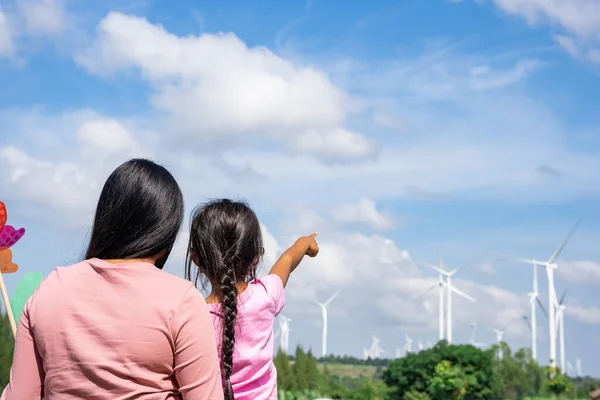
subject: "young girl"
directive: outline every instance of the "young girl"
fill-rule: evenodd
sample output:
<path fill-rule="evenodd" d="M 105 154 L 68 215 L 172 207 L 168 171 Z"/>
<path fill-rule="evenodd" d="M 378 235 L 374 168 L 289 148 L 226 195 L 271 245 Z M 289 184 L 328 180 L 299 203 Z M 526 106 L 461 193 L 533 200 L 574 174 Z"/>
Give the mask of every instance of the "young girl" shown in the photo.
<path fill-rule="evenodd" d="M 254 212 L 244 203 L 220 198 L 195 210 L 192 221 L 186 266 L 186 278 L 192 280 L 192 263 L 198 267 L 194 279 L 195 284 L 202 275 L 210 284 L 212 291 L 206 299 L 212 318 L 220 354 L 225 400 L 243 400 L 258 400 L 277 399 L 277 376 L 273 361 L 273 322 L 284 306 L 284 288 L 292 271 L 296 268 L 306 254 L 314 258 L 319 250 L 314 234 L 298 239 L 293 246 L 286 250 L 272 268 L 269 275 L 256 279 L 256 270 L 264 252 L 260 224 Z"/>

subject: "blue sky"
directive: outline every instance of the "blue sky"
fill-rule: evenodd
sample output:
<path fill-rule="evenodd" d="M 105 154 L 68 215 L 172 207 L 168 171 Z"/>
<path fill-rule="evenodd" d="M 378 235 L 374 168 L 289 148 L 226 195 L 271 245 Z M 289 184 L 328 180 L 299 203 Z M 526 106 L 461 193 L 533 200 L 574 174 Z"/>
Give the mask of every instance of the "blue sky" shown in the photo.
<path fill-rule="evenodd" d="M 105 1 L 102 6 L 73 0 L 0 0 L 0 198 L 9 206 L 9 223 L 27 228 L 27 234 L 13 249 L 20 271 L 6 280 L 10 292 L 21 274 L 76 262 L 82 256 L 94 206 L 103 181 L 119 163 L 133 156 L 148 156 L 169 167 L 184 188 L 189 213 L 195 204 L 218 195 L 246 198 L 258 212 L 267 234 L 267 264 L 298 236 L 318 231 L 322 249 L 318 258 L 304 262 L 289 284 L 285 314 L 292 318 L 290 341 L 320 351 L 320 313 L 306 302 L 326 298 L 340 287 L 344 291 L 331 307 L 329 350 L 358 356 L 376 334 L 389 355 L 404 344 L 404 332 L 424 342 L 437 340 L 437 297 L 433 291 L 415 301 L 410 299 L 438 278 L 422 263 L 442 261 L 456 267 L 489 249 L 475 264 L 457 274 L 455 284 L 478 300 L 476 305 L 455 297 L 454 341 L 469 341 L 469 322 L 478 322 L 478 340 L 489 344 L 496 339 L 490 328 L 504 326 L 524 312 L 531 285 L 531 267 L 497 260 L 518 257 L 547 258 L 580 216 L 584 222 L 560 258 L 556 290 L 568 289 L 565 330 L 568 361 L 581 358 L 585 373 L 600 375 L 600 364 L 588 349 L 599 347 L 600 308 L 594 295 L 600 282 L 599 222 L 600 175 L 600 6 L 593 0 L 577 0 L 561 7 L 531 0 L 351 2 L 347 9 L 332 1 L 181 1 L 176 3 Z M 513 348 L 528 345 L 528 328 L 519 322 L 510 324 L 504 338 Z M 547 360 L 547 322 L 538 312 L 539 360 Z M 185 232 L 167 267 L 170 272 L 182 275 Z M 540 272 L 540 298 L 547 303 L 547 282 Z"/>

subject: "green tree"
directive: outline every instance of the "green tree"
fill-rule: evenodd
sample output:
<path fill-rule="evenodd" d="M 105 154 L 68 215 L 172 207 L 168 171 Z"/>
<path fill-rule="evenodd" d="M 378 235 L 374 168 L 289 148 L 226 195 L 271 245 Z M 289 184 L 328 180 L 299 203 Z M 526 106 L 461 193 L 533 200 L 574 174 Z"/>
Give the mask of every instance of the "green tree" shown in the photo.
<path fill-rule="evenodd" d="M 558 368 L 553 368 L 555 369 L 548 368 L 549 375 L 553 377 L 548 380 L 546 384 L 549 391 L 555 395 L 560 396 L 565 394 L 571 391 L 573 387 L 573 383 L 571 381 L 566 375 L 562 374 Z"/>
<path fill-rule="evenodd" d="M 293 373 L 290 367 L 289 359 L 288 355 L 284 353 L 280 348 L 274 360 L 274 364 L 276 368 L 277 372 L 277 379 L 278 389 L 283 390 L 293 390 L 295 385 Z"/>
<path fill-rule="evenodd" d="M 12 331 L 8 317 L 5 313 L 0 316 L 0 388 L 4 388 L 8 384 L 9 380 L 10 370 L 12 363 L 14 347 L 14 340 Z"/>
<path fill-rule="evenodd" d="M 402 399 L 408 392 L 428 393 L 432 398 L 436 398 L 429 393 L 431 379 L 436 375 L 436 367 L 443 361 L 448 361 L 459 368 L 465 373 L 470 384 L 466 388 L 465 398 L 472 400 L 492 400 L 501 399 L 499 379 L 493 375 L 493 353 L 468 345 L 453 346 L 444 341 L 440 341 L 435 347 L 416 353 L 410 353 L 405 357 L 392 361 L 387 369 L 383 374 L 383 380 L 391 390 L 390 395 L 392 399 Z"/>
<path fill-rule="evenodd" d="M 428 390 L 431 397 L 435 399 L 444 400 L 453 400 L 451 399 L 461 400 L 465 398 L 468 388 L 477 384 L 477 380 L 473 374 L 467 374 L 460 366 L 454 365 L 449 361 L 444 360 L 435 367 L 435 373 L 430 381 Z"/>
<path fill-rule="evenodd" d="M 424 392 L 420 392 L 415 390 L 412 390 L 406 393 L 405 393 L 402 399 L 403 400 L 431 400 L 431 398 L 428 394 Z"/>
<path fill-rule="evenodd" d="M 306 373 L 308 381 L 308 387 L 311 391 L 317 389 L 320 385 L 321 375 L 318 367 L 316 358 L 313 355 L 312 350 L 309 349 L 308 353 L 306 355 Z"/>
<path fill-rule="evenodd" d="M 511 399 L 521 399 L 530 392 L 530 389 L 524 364 L 527 356 L 522 352 L 518 352 L 518 357 L 513 357 L 511 350 L 507 344 L 503 342 L 490 347 L 490 352 L 497 355 L 502 353 L 502 358 L 496 358 L 494 361 L 494 373 L 503 382 L 502 389 L 504 397 Z"/>
<path fill-rule="evenodd" d="M 292 369 L 295 379 L 295 389 L 301 391 L 305 391 L 309 389 L 309 384 L 308 380 L 309 378 L 307 373 L 308 369 L 308 363 L 306 354 L 301 346 L 298 346 L 296 350 L 295 359 Z"/>

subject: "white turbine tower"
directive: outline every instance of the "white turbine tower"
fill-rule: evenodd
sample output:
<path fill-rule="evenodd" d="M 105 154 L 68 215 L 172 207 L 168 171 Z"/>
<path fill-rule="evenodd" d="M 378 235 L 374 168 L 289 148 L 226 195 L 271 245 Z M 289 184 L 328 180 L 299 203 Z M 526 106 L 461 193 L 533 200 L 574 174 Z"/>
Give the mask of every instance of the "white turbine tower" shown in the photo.
<path fill-rule="evenodd" d="M 581 220 L 579 220 L 575 225 L 566 238 L 547 261 L 540 261 L 532 259 L 521 259 L 517 261 L 543 267 L 546 269 L 548 282 L 549 320 L 549 345 L 550 363 L 552 368 L 556 367 L 556 333 L 557 329 L 556 320 L 556 315 L 558 304 L 554 282 L 554 272 L 557 268 L 556 260 L 576 230 Z"/>
<path fill-rule="evenodd" d="M 496 340 L 498 345 L 501 346 L 503 336 L 504 332 L 504 329 L 496 329 L 494 328 L 493 330 L 496 334 Z M 503 357 L 502 347 L 501 349 L 499 346 L 497 354 L 498 358 L 498 359 L 502 359 Z"/>
<path fill-rule="evenodd" d="M 446 284 L 443 279 L 444 275 L 439 271 L 438 281 L 434 284 L 422 292 L 419 293 L 412 298 L 416 298 L 425 292 L 436 288 L 438 289 L 439 301 L 438 319 L 439 331 L 439 340 L 444 340 L 444 291 Z M 443 266 L 441 262 L 440 263 L 439 269 L 443 271 Z"/>
<path fill-rule="evenodd" d="M 566 367 L 565 345 L 564 338 L 564 311 L 566 307 L 564 304 L 566 294 L 566 290 L 562 295 L 558 303 L 557 316 L 557 325 L 559 337 L 560 360 L 561 364 L 561 371 L 564 372 Z"/>
<path fill-rule="evenodd" d="M 421 351 L 425 348 L 424 347 L 420 339 L 418 342 L 418 350 Z"/>
<path fill-rule="evenodd" d="M 446 276 L 446 283 L 445 281 L 447 300 L 446 308 L 447 313 L 446 322 L 447 326 L 446 339 L 448 343 L 452 343 L 452 292 L 457 294 L 464 298 L 473 302 L 477 301 L 471 297 L 453 286 L 452 285 L 452 276 L 465 267 L 458 268 L 451 271 L 447 271 L 441 268 L 428 264 L 429 267 L 437 271 L 442 275 Z"/>
<path fill-rule="evenodd" d="M 322 357 L 327 357 L 327 331 L 328 327 L 327 322 L 328 322 L 327 317 L 327 308 L 330 304 L 340 292 L 339 290 L 333 294 L 326 302 L 322 303 L 314 301 L 314 304 L 318 305 L 322 310 L 323 327 L 322 336 Z"/>
<path fill-rule="evenodd" d="M 529 298 L 530 316 L 531 343 L 532 357 L 533 360 L 537 361 L 537 330 L 536 309 L 537 303 L 539 303 L 538 280 L 537 270 L 538 266 L 532 263 L 533 277 L 533 291 L 528 294 Z"/>
<path fill-rule="evenodd" d="M 398 347 L 396 347 L 396 351 L 395 354 L 396 358 L 402 358 L 403 354 L 402 353 L 402 349 Z"/>
<path fill-rule="evenodd" d="M 367 360 L 371 357 L 370 350 L 368 349 L 364 349 L 363 347 L 363 356 L 365 360 Z"/>
<path fill-rule="evenodd" d="M 568 375 L 568 376 L 573 377 L 574 375 L 574 369 L 571 363 L 567 361 L 566 366 L 566 371 Z"/>
<path fill-rule="evenodd" d="M 281 314 L 279 321 L 279 325 L 280 331 L 279 329 L 280 341 L 280 347 L 285 354 L 288 354 L 289 348 L 289 335 L 290 329 L 289 324 L 292 320 L 282 315 Z"/>
<path fill-rule="evenodd" d="M 372 338 L 373 340 L 372 345 L 370 351 L 370 355 L 372 359 L 379 359 L 384 352 L 383 351 L 379 345 L 380 340 L 375 336 L 373 334 Z"/>
<path fill-rule="evenodd" d="M 579 377 L 583 377 L 582 368 L 582 362 L 580 358 L 577 358 L 576 362 L 576 366 L 577 376 Z"/>
<path fill-rule="evenodd" d="M 410 338 L 408 334 L 405 334 L 405 343 L 404 350 L 405 354 L 412 352 L 412 344 L 413 340 Z"/>

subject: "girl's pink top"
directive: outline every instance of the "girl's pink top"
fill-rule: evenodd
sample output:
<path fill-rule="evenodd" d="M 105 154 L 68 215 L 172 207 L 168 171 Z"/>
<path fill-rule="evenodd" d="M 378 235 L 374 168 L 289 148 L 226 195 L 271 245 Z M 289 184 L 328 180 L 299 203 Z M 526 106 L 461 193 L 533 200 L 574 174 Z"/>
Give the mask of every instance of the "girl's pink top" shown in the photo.
<path fill-rule="evenodd" d="M 223 396 L 218 357 L 211 321 L 205 300 L 190 282 L 162 271 L 151 264 L 142 262 L 114 264 L 96 259 L 90 259 L 70 267 L 57 267 L 43 282 L 27 303 L 18 324 L 13 363 L 10 374 L 10 382 L 2 394 L 1 400 L 123 400 L 128 399 L 151 400 L 180 399 L 179 392 L 185 400 L 222 400 Z"/>
<path fill-rule="evenodd" d="M 274 346 L 273 333 L 273 327 L 275 318 L 280 312 L 285 304 L 284 289 L 281 279 L 276 275 L 271 274 L 250 283 L 245 291 L 237 297 L 238 305 L 232 373 L 231 380 L 236 400 L 266 400 L 277 399 L 277 374 L 273 361 Z M 208 304 L 213 320 L 214 329 L 220 353 L 220 345 L 222 341 L 222 310 L 220 304 Z"/>

